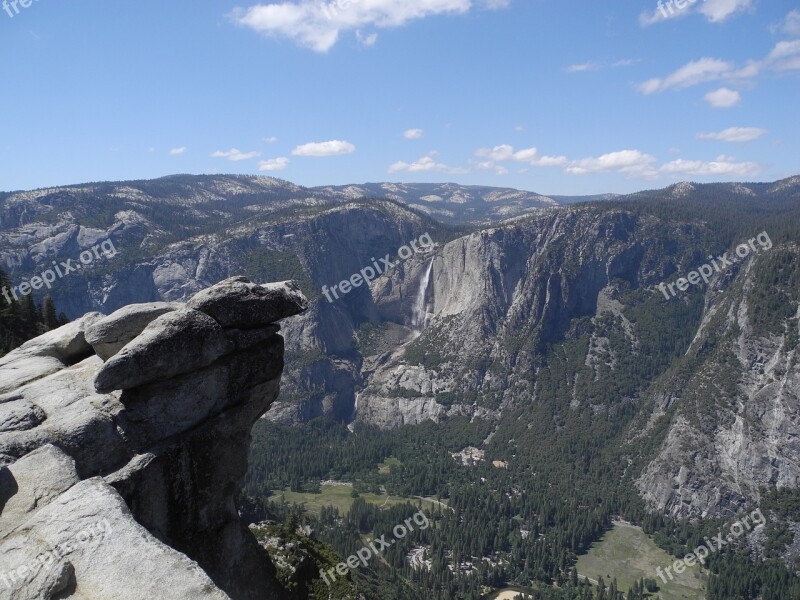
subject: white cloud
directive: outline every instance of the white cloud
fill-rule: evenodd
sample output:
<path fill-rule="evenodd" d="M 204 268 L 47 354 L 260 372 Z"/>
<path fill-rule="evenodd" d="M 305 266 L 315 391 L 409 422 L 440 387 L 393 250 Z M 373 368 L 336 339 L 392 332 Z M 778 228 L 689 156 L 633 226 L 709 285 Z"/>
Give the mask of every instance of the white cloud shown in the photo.
<path fill-rule="evenodd" d="M 800 36 L 800 10 L 794 9 L 788 13 L 781 22 L 772 28 L 774 34 L 779 32 L 791 36 Z"/>
<path fill-rule="evenodd" d="M 259 171 L 280 171 L 286 169 L 290 163 L 290 159 L 286 157 L 278 157 L 276 158 L 260 161 L 259 166 Z"/>
<path fill-rule="evenodd" d="M 744 67 L 739 68 L 733 63 L 713 58 L 703 58 L 690 62 L 664 78 L 653 78 L 635 86 L 638 91 L 646 95 L 663 92 L 670 89 L 681 89 L 712 81 L 721 81 L 745 82 L 754 80 L 766 70 L 781 71 L 796 70 L 800 69 L 800 40 L 778 42 L 764 60 L 748 60 Z"/>
<path fill-rule="evenodd" d="M 711 161 L 677 159 L 658 166 L 656 157 L 637 150 L 625 150 L 606 154 L 599 157 L 591 157 L 571 162 L 564 171 L 569 174 L 580 175 L 603 173 L 620 173 L 632 178 L 656 179 L 662 177 L 708 176 L 731 177 L 752 177 L 761 173 L 761 165 L 751 162 L 738 162 L 732 157 L 722 155 Z"/>
<path fill-rule="evenodd" d="M 599 70 L 600 63 L 589 61 L 589 62 L 577 64 L 570 65 L 564 69 L 567 72 L 581 72 Z"/>
<path fill-rule="evenodd" d="M 421 139 L 424 135 L 424 130 L 415 128 L 416 129 L 409 129 L 404 132 L 404 138 L 410 140 Z"/>
<path fill-rule="evenodd" d="M 668 175 L 694 176 L 755 177 L 761 173 L 761 167 L 758 163 L 748 162 L 737 163 L 733 157 L 721 156 L 714 161 L 707 162 L 678 159 L 665 164 L 659 169 L 660 173 Z"/>
<path fill-rule="evenodd" d="M 501 175 L 505 175 L 509 173 L 509 171 L 506 167 L 497 164 L 493 161 L 483 161 L 476 164 L 475 167 L 479 170 L 486 171 L 490 170 L 494 170 L 497 174 Z"/>
<path fill-rule="evenodd" d="M 211 154 L 211 157 L 218 158 L 227 158 L 228 160 L 236 162 L 256 158 L 262 154 L 259 152 L 255 151 L 244 153 L 233 147 L 230 151 L 222 151 L 218 150 Z"/>
<path fill-rule="evenodd" d="M 733 72 L 734 67 L 732 63 L 712 58 L 703 58 L 689 63 L 663 79 L 653 78 L 636 86 L 641 93 L 647 95 L 675 88 L 684 88 L 710 81 L 718 80 Z"/>
<path fill-rule="evenodd" d="M 752 0 L 703 0 L 703 2 L 698 4 L 698 10 L 701 14 L 705 15 L 710 22 L 722 22 L 732 16 L 750 9 L 753 3 Z"/>
<path fill-rule="evenodd" d="M 767 60 L 777 60 L 800 53 L 800 40 L 794 40 L 792 41 L 783 41 L 778 43 L 771 52 Z"/>
<path fill-rule="evenodd" d="M 570 174 L 581 175 L 594 173 L 613 172 L 621 173 L 631 176 L 639 176 L 651 178 L 656 175 L 655 165 L 657 161 L 655 157 L 636 150 L 624 150 L 609 153 L 596 157 L 591 157 L 573 161 L 566 167 L 565 172 Z"/>
<path fill-rule="evenodd" d="M 737 91 L 736 91 L 724 87 L 708 93 L 704 97 L 705 101 L 715 108 L 729 108 L 738 105 L 741 100 L 741 94 Z"/>
<path fill-rule="evenodd" d="M 390 173 L 401 172 L 429 172 L 433 171 L 448 172 L 455 172 L 456 170 L 452 169 L 445 164 L 436 162 L 434 156 L 438 153 L 432 152 L 412 163 L 408 163 L 404 161 L 399 161 L 391 165 L 388 170 Z M 458 172 L 464 172 L 459 169 Z"/>
<path fill-rule="evenodd" d="M 567 158 L 563 156 L 542 156 L 535 162 L 530 163 L 537 166 L 548 167 L 556 167 L 565 166 L 569 162 Z"/>
<path fill-rule="evenodd" d="M 324 142 L 314 142 L 301 145 L 296 147 L 291 153 L 295 156 L 325 157 L 355 153 L 356 148 L 352 143 L 340 140 L 333 140 Z"/>
<path fill-rule="evenodd" d="M 272 144 L 277 142 L 278 141 L 278 137 L 274 136 L 270 136 L 262 139 L 263 142 L 268 144 Z"/>
<path fill-rule="evenodd" d="M 341 33 L 368 28 L 393 28 L 403 26 L 412 21 L 443 14 L 465 14 L 477 5 L 489 9 L 500 9 L 509 5 L 510 0 L 425 0 L 419 1 L 397 0 L 313 0 L 300 0 L 296 2 L 288 1 L 253 5 L 247 8 L 236 8 L 229 17 L 236 23 L 264 34 L 288 38 L 301 46 L 323 53 L 329 51 L 338 41 Z"/>
<path fill-rule="evenodd" d="M 767 130 L 759 128 L 747 127 L 732 127 L 719 132 L 705 133 L 698 134 L 697 138 L 703 140 L 710 140 L 741 143 L 751 141 L 759 138 L 766 134 Z"/>
<path fill-rule="evenodd" d="M 537 148 L 533 147 L 515 151 L 514 147 L 508 144 L 504 144 L 490 148 L 483 148 L 479 149 L 475 152 L 475 156 L 488 158 L 492 161 L 503 162 L 508 161 L 525 163 L 534 166 L 563 166 L 568 163 L 568 159 L 563 156 L 544 156 L 540 155 Z"/>
<path fill-rule="evenodd" d="M 154 147 L 149 147 L 147 150 L 148 153 L 154 153 L 156 152 L 156 148 Z"/>
<path fill-rule="evenodd" d="M 795 70 L 800 69 L 800 40 L 794 40 L 792 41 L 783 41 L 778 43 L 771 52 L 766 61 L 777 71 Z"/>
<path fill-rule="evenodd" d="M 172 148 L 169 152 L 170 155 L 173 156 L 181 155 L 187 152 L 188 148 L 184 146 L 180 147 Z"/>

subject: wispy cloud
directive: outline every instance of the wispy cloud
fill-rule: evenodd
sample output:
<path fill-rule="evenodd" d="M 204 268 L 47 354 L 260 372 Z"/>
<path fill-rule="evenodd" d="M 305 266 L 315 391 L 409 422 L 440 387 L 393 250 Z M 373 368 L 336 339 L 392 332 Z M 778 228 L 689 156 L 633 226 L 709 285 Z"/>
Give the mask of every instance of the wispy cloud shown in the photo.
<path fill-rule="evenodd" d="M 632 66 L 640 62 L 638 59 L 624 59 L 613 62 L 602 62 L 590 61 L 583 63 L 575 64 L 567 66 L 564 70 L 569 73 L 590 72 L 594 72 L 612 68 L 616 68 Z"/>
<path fill-rule="evenodd" d="M 172 148 L 169 152 L 170 155 L 173 156 L 181 155 L 186 153 L 188 149 L 186 146 L 181 146 L 183 147 L 178 147 Z"/>
<path fill-rule="evenodd" d="M 409 129 L 404 132 L 404 138 L 410 140 L 421 139 L 424 135 L 424 130 L 414 128 L 416 129 Z"/>
<path fill-rule="evenodd" d="M 791 36 L 800 36 L 800 10 L 794 9 L 787 14 L 782 21 L 772 27 L 773 33 L 780 33 Z"/>
<path fill-rule="evenodd" d="M 314 142 L 301 145 L 296 147 L 291 153 L 295 156 L 318 157 L 324 157 L 348 154 L 355 152 L 356 148 L 352 143 L 340 140 L 332 140 L 324 142 Z"/>
<path fill-rule="evenodd" d="M 765 135 L 768 131 L 760 128 L 748 127 L 732 127 L 719 132 L 703 133 L 697 134 L 697 138 L 701 140 L 709 140 L 731 142 L 739 143 L 752 141 Z"/>
<path fill-rule="evenodd" d="M 707 18 L 709 22 L 717 23 L 722 22 L 735 15 L 750 10 L 753 6 L 753 0 L 703 0 L 703 2 L 698 4 L 697 10 Z"/>
<path fill-rule="evenodd" d="M 228 151 L 222 151 L 218 150 L 211 154 L 211 157 L 218 158 L 224 158 L 236 162 L 255 158 L 261 155 L 261 153 L 256 151 L 248 152 L 242 152 L 235 148 L 233 148 Z"/>
<path fill-rule="evenodd" d="M 680 89 L 711 81 L 715 81 L 732 74 L 734 67 L 734 63 L 712 58 L 703 58 L 691 62 L 664 78 L 653 78 L 636 86 L 638 91 L 647 95 L 675 88 Z"/>
<path fill-rule="evenodd" d="M 712 161 L 678 159 L 659 165 L 659 160 L 654 156 L 636 149 L 629 149 L 610 152 L 597 156 L 571 160 L 562 156 L 555 157 L 541 156 L 535 147 L 516 151 L 510 145 L 501 145 L 491 149 L 483 148 L 476 151 L 475 155 L 487 159 L 473 164 L 475 169 L 483 171 L 494 171 L 499 174 L 506 174 L 509 170 L 503 165 L 512 162 L 541 167 L 555 167 L 570 175 L 581 176 L 601 174 L 621 174 L 631 179 L 655 180 L 661 178 L 673 178 L 677 176 L 733 176 L 749 177 L 760 173 L 761 165 L 751 162 L 737 162 L 733 157 L 721 156 Z M 754 139 L 759 136 L 754 128 L 732 128 L 730 132 L 720 132 L 719 138 L 728 141 L 742 141 L 747 137 Z M 525 167 L 520 173 L 526 172 L 529 167 Z"/>
<path fill-rule="evenodd" d="M 469 171 L 460 167 L 451 167 L 441 162 L 437 162 L 435 158 L 438 154 L 437 152 L 431 152 L 415 161 L 410 163 L 403 161 L 399 161 L 389 166 L 388 172 L 392 173 L 401 172 L 441 172 L 453 174 L 461 174 Z"/>
<path fill-rule="evenodd" d="M 659 169 L 659 173 L 670 176 L 700 176 L 739 177 L 755 177 L 761 173 L 762 167 L 758 163 L 750 162 L 736 162 L 734 158 L 722 155 L 713 161 L 706 162 L 678 159 L 665 164 Z"/>
<path fill-rule="evenodd" d="M 596 173 L 613 172 L 625 174 L 631 176 L 654 177 L 657 173 L 655 166 L 657 159 L 653 156 L 643 153 L 638 150 L 623 150 L 609 153 L 596 157 L 592 157 L 576 160 L 569 163 L 565 170 L 567 174 L 582 175 Z"/>
<path fill-rule="evenodd" d="M 715 176 L 738 177 L 752 177 L 760 174 L 762 167 L 756 162 L 737 162 L 735 158 L 723 155 L 712 161 L 677 159 L 658 166 L 656 157 L 637 150 L 625 150 L 573 161 L 565 170 L 566 174 L 585 175 L 601 173 L 619 173 L 631 178 L 638 178 L 652 180 L 664 177 L 711 177 Z"/>
<path fill-rule="evenodd" d="M 726 81 L 743 83 L 755 80 L 765 71 L 769 70 L 778 72 L 800 69 L 800 40 L 778 42 L 768 56 L 761 60 L 749 60 L 741 67 L 732 62 L 706 57 L 690 62 L 666 77 L 650 79 L 635 86 L 639 92 L 646 95 L 663 92 L 672 89 L 682 89 L 709 82 Z"/>
<path fill-rule="evenodd" d="M 503 144 L 492 148 L 481 148 L 475 151 L 475 155 L 479 157 L 487 158 L 495 162 L 514 162 L 523 163 L 534 166 L 562 166 L 568 163 L 568 159 L 563 156 L 553 156 L 541 155 L 537 148 L 533 147 L 519 150 L 515 150 L 513 146 L 507 144 Z"/>
<path fill-rule="evenodd" d="M 378 39 L 378 34 L 376 33 L 365 34 L 358 30 L 356 32 L 356 38 L 360 44 L 366 47 L 371 47 L 375 45 Z"/>
<path fill-rule="evenodd" d="M 343 32 L 370 29 L 384 29 L 400 27 L 416 20 L 443 14 L 464 14 L 477 7 L 494 10 L 504 8 L 510 4 L 510 0 L 426 0 L 422 1 L 394 0 L 334 0 L 323 2 L 316 0 L 301 0 L 297 2 L 282 2 L 258 4 L 245 8 L 237 8 L 229 16 L 237 24 L 263 34 L 287 38 L 302 46 L 318 52 L 328 52 L 337 42 Z M 371 45 L 376 38 L 371 34 L 363 37 L 362 42 Z"/>
<path fill-rule="evenodd" d="M 490 170 L 494 170 L 497 174 L 501 175 L 505 175 L 509 173 L 508 168 L 495 162 L 496 161 L 483 161 L 476 164 L 475 167 L 479 170 L 486 171 Z"/>

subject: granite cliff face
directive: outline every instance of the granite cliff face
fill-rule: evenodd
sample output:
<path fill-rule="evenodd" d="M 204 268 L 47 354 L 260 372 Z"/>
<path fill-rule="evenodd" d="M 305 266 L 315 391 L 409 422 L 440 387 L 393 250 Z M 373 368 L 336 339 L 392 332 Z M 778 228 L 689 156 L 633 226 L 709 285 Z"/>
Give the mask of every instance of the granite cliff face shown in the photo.
<path fill-rule="evenodd" d="M 652 394 L 652 414 L 643 428 L 646 435 L 659 417 L 670 422 L 668 433 L 652 461 L 635 483 L 650 506 L 679 517 L 735 514 L 742 506 L 758 503 L 762 489 L 800 487 L 800 444 L 797 437 L 800 418 L 800 300 L 800 248 L 793 243 L 757 256 L 728 275 L 715 280 L 706 295 L 702 320 L 681 369 L 667 375 Z M 768 288 L 781 300 L 767 315 L 753 300 Z"/>
<path fill-rule="evenodd" d="M 29 342 L 0 361 L 0 598 L 48 600 L 65 597 L 93 600 L 195 599 L 244 600 L 284 597 L 268 556 L 239 518 L 234 499 L 246 471 L 250 429 L 278 396 L 284 351 L 277 321 L 304 312 L 308 302 L 293 282 L 258 286 L 243 278 L 231 278 L 197 294 L 185 306 L 162 303 L 129 306 L 109 316 L 93 313 Z"/>
<path fill-rule="evenodd" d="M 689 235 L 653 218 L 640 218 L 623 211 L 598 212 L 586 209 L 568 209 L 464 236 L 442 246 L 434 255 L 403 266 L 393 277 L 378 280 L 371 290 L 382 317 L 417 330 L 407 342 L 407 351 L 392 351 L 367 360 L 369 381 L 359 396 L 359 418 L 388 427 L 456 414 L 498 418 L 504 408 L 536 395 L 534 374 L 539 367 L 548 344 L 559 342 L 575 320 L 604 314 L 608 298 L 622 283 L 635 287 L 653 285 L 676 267 L 673 259 L 661 260 L 663 243 L 683 242 Z M 418 310 L 425 313 L 424 326 L 415 328 L 409 321 L 428 264 L 432 266 L 426 292 Z"/>

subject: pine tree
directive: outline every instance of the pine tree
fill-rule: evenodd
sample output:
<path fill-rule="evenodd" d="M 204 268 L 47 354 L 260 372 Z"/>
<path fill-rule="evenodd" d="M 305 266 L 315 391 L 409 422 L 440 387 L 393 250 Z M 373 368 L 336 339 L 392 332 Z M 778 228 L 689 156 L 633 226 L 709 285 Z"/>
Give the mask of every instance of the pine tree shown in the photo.
<path fill-rule="evenodd" d="M 48 331 L 58 328 L 60 326 L 58 317 L 56 312 L 56 308 L 52 298 L 49 294 L 44 297 L 42 308 L 42 312 L 44 324 Z"/>

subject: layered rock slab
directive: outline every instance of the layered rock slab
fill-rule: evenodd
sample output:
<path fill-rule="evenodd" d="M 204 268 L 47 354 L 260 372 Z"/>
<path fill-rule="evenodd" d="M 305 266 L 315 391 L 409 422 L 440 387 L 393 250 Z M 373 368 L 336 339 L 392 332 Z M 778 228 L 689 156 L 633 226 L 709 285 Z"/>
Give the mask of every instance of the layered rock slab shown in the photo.
<path fill-rule="evenodd" d="M 283 363 L 283 341 L 274 322 L 306 310 L 307 303 L 292 282 L 259 286 L 235 277 L 209 289 L 193 306 L 147 305 L 127 307 L 108 317 L 94 314 L 37 339 L 0 360 L 0 470 L 0 598 L 62 598 L 99 599 L 204 598 L 242 600 L 283 597 L 269 559 L 239 518 L 234 499 L 246 470 L 250 428 L 278 396 Z M 95 544 L 74 543 L 93 526 Z M 70 552 L 54 552 L 65 543 L 73 545 Z M 101 535 L 106 523 L 113 533 Z M 6 585 L 2 574 L 13 575 Z"/>

